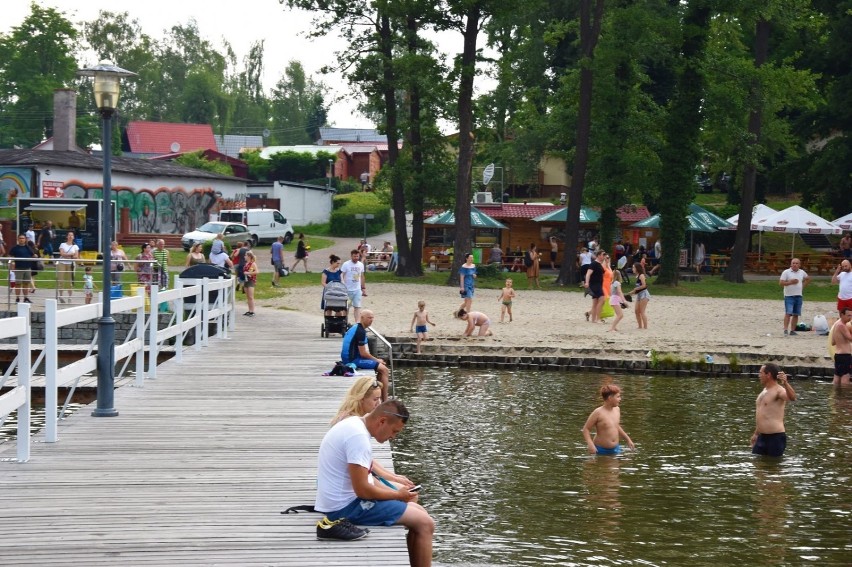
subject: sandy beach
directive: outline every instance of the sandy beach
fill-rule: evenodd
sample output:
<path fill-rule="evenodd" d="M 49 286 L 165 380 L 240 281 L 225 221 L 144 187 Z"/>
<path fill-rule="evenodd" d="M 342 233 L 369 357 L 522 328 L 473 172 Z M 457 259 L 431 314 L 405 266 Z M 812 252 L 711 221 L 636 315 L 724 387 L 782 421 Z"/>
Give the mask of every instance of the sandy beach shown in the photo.
<path fill-rule="evenodd" d="M 415 336 L 408 330 L 419 299 L 425 300 L 430 317 L 437 325 L 429 329 L 431 339 L 423 351 L 438 352 L 445 350 L 474 352 L 496 349 L 516 353 L 520 351 L 569 353 L 574 352 L 594 353 L 600 357 L 644 358 L 650 350 L 671 354 L 682 360 L 702 361 L 708 353 L 718 363 L 727 363 L 729 353 L 736 353 L 741 361 L 766 359 L 788 364 L 800 363 L 815 366 L 830 366 L 827 338 L 808 331 L 787 337 L 782 335 L 783 303 L 781 296 L 772 300 L 746 300 L 655 296 L 648 304 L 649 330 L 638 330 L 631 304 L 626 311 L 618 332 L 607 332 L 609 324 L 586 322 L 584 314 L 591 302 L 580 293 L 564 293 L 519 289 L 513 306 L 514 321 L 500 324 L 499 290 L 477 290 L 472 309 L 484 312 L 492 321 L 493 337 L 462 337 L 466 324 L 452 317 L 452 312 L 460 306 L 457 288 L 415 284 L 370 284 L 368 275 L 368 294 L 363 307 L 373 310 L 376 316 L 374 326 L 381 334 L 398 339 Z M 319 309 L 320 289 L 319 282 L 316 288 L 288 289 L 282 298 L 260 302 L 264 306 L 294 310 L 317 315 L 317 333 L 323 318 Z M 833 303 L 808 301 L 806 297 L 801 321 L 811 324 L 815 315 L 836 313 Z"/>

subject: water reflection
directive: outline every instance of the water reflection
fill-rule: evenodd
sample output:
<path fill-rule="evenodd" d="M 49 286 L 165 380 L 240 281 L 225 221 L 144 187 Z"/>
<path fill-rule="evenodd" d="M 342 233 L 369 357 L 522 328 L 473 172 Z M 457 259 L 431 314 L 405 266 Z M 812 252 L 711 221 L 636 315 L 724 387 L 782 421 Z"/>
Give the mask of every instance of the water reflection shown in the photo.
<path fill-rule="evenodd" d="M 437 519 L 436 561 L 444 565 L 647 565 L 793 565 L 798 564 L 849 565 L 852 549 L 848 533 L 852 509 L 852 463 L 847 450 L 852 431 L 850 396 L 819 383 L 796 383 L 799 401 L 788 406 L 787 421 L 789 441 L 786 456 L 780 460 L 758 459 L 750 454 L 749 440 L 754 427 L 754 400 L 760 389 L 757 381 L 637 376 L 614 376 L 623 391 L 622 425 L 637 444 L 637 451 L 618 457 L 588 457 L 580 430 L 589 412 L 600 404 L 599 387 L 609 377 L 536 372 L 509 372 L 416 368 L 397 372 L 397 393 L 411 409 L 413 418 L 394 446 L 395 463 L 399 471 L 424 484 L 422 502 Z"/>

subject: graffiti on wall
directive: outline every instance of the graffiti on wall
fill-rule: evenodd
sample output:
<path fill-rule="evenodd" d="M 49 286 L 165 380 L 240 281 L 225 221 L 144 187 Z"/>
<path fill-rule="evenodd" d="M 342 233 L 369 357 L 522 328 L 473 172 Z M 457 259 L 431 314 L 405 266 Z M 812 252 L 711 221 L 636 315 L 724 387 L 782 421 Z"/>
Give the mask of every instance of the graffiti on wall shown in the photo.
<path fill-rule="evenodd" d="M 113 198 L 119 211 L 127 210 L 131 224 L 131 233 L 185 234 L 208 221 L 210 213 L 217 209 L 218 204 L 216 195 L 212 189 L 194 189 L 188 191 L 182 188 L 162 188 L 155 190 L 133 190 L 127 187 L 113 187 Z M 92 187 L 73 181 L 63 187 L 64 198 L 95 199 L 102 199 L 102 186 Z"/>
<path fill-rule="evenodd" d="M 30 181 L 32 173 L 30 169 L 18 168 L 9 168 L 0 171 L 0 218 L 7 218 L 14 219 L 17 214 L 17 202 L 18 198 L 27 198 L 31 196 Z"/>

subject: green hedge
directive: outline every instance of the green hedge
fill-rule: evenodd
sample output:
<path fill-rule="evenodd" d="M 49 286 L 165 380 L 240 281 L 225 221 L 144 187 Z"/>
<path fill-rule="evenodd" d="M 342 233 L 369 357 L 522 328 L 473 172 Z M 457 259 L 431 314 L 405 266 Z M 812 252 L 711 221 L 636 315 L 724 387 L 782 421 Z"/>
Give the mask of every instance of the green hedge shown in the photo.
<path fill-rule="evenodd" d="M 367 236 L 381 234 L 391 229 L 391 220 L 390 207 L 386 204 L 381 202 L 374 193 L 358 193 L 349 193 L 335 196 L 333 202 L 333 209 L 330 220 L 330 235 L 341 237 L 351 237 L 364 236 L 364 220 L 355 218 L 355 214 L 371 214 L 375 217 L 367 221 Z"/>

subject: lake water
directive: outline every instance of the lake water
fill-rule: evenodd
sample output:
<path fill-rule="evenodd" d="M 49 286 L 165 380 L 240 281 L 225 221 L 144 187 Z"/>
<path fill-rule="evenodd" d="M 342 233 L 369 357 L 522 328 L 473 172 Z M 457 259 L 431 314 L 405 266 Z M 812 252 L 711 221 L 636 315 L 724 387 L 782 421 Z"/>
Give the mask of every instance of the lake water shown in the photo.
<path fill-rule="evenodd" d="M 396 395 L 407 404 L 413 418 L 393 446 L 395 469 L 424 485 L 421 501 L 437 521 L 434 558 L 439 565 L 749 565 L 852 565 L 852 388 L 840 393 L 826 382 L 792 382 L 800 400 L 787 407 L 788 446 L 783 460 L 752 457 L 748 443 L 754 428 L 755 399 L 761 388 L 756 380 L 634 376 L 412 368 L 396 370 Z M 608 379 L 622 386 L 622 425 L 638 447 L 618 458 L 589 456 L 580 431 L 589 413 L 600 404 L 599 387 Z"/>

